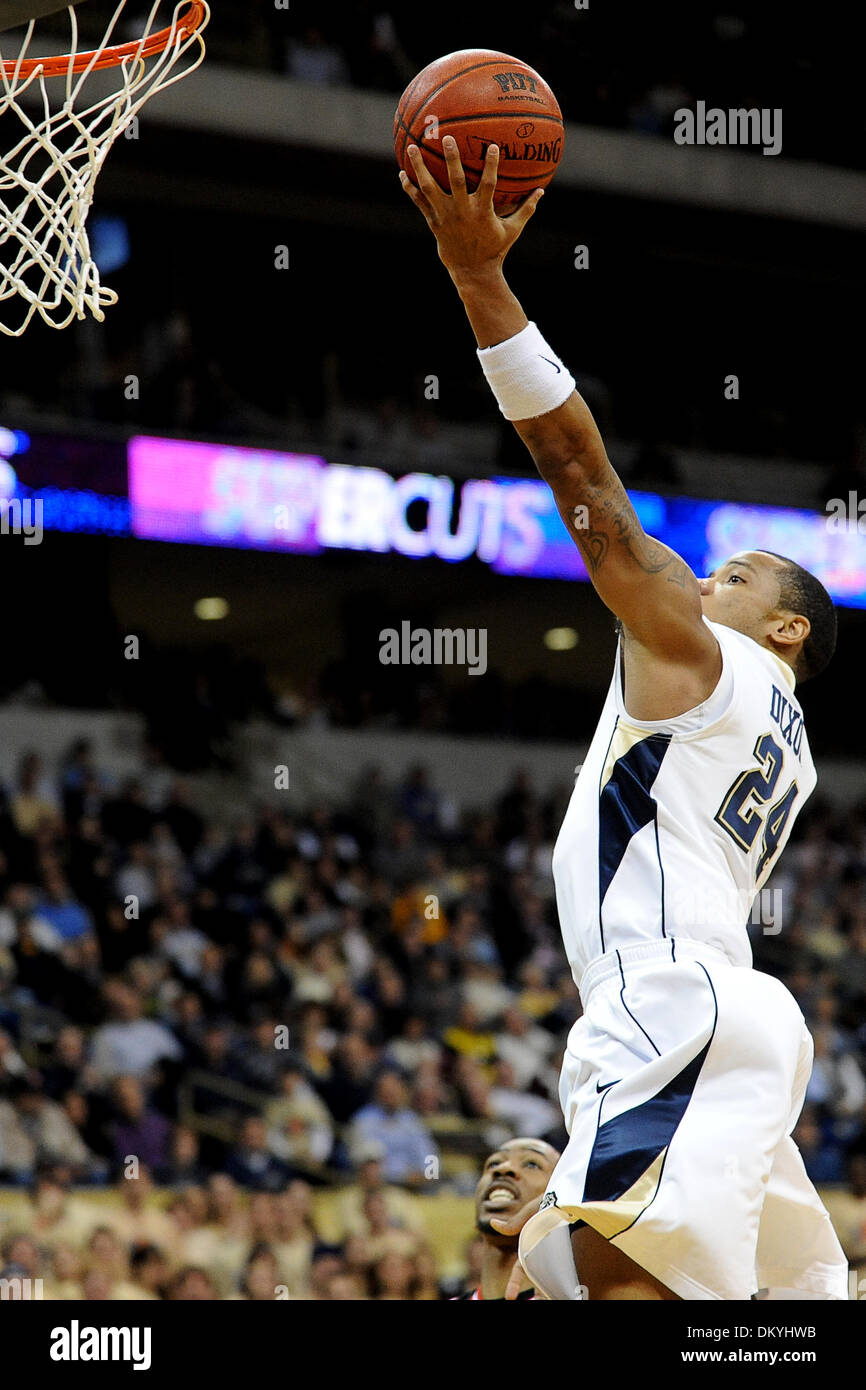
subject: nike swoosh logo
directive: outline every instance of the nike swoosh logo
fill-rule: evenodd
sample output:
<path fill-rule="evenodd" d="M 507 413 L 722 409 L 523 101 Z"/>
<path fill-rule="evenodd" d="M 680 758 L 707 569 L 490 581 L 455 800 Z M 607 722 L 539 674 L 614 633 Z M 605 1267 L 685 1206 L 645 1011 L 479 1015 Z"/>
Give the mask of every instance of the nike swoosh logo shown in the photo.
<path fill-rule="evenodd" d="M 561 371 L 561 367 L 550 359 L 548 359 L 541 354 L 539 354 L 540 357 L 554 367 L 558 375 Z"/>
<path fill-rule="evenodd" d="M 604 1091 L 613 1085 L 618 1084 L 616 1080 L 603 1084 L 597 1082 L 597 1092 L 602 1092 Z"/>

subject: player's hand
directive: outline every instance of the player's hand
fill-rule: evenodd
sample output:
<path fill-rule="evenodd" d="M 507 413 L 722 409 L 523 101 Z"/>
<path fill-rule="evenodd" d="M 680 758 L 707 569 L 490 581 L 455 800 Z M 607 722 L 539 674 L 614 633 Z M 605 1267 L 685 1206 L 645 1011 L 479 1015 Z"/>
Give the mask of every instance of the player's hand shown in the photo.
<path fill-rule="evenodd" d="M 444 136 L 442 143 L 448 171 L 451 194 L 444 192 L 429 172 L 417 145 L 409 145 L 408 152 L 418 186 L 401 169 L 400 179 L 403 189 L 423 214 L 437 241 L 440 258 L 452 276 L 471 275 L 499 266 L 533 214 L 543 193 L 540 188 L 529 194 L 507 218 L 499 217 L 493 207 L 500 150 L 495 144 L 488 147 L 481 178 L 475 192 L 469 194 L 456 140 L 450 136 Z"/>
<path fill-rule="evenodd" d="M 534 1198 L 512 1217 L 506 1218 L 492 1218 L 490 1223 L 500 1234 L 518 1237 L 524 1226 L 539 1210 L 541 1198 Z M 506 1300 L 515 1300 L 522 1289 L 526 1276 L 518 1256 L 514 1262 L 505 1293 Z"/>

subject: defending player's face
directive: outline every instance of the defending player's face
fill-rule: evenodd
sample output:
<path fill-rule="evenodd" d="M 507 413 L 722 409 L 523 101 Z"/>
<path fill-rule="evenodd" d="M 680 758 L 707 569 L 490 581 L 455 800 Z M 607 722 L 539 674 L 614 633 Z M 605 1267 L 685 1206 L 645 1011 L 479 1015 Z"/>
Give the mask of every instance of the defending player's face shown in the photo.
<path fill-rule="evenodd" d="M 700 582 L 703 616 L 740 632 L 761 642 L 771 625 L 770 620 L 778 611 L 780 573 L 784 570 L 783 562 L 768 553 L 759 551 L 744 551 L 731 557 Z"/>
<path fill-rule="evenodd" d="M 507 1243 L 508 1239 L 498 1234 L 490 1224 L 492 1218 L 516 1215 L 532 1198 L 540 1198 L 544 1193 L 559 1156 L 553 1147 L 541 1140 L 517 1138 L 506 1143 L 487 1158 L 476 1189 L 476 1210 L 477 1226 L 481 1233 Z"/>

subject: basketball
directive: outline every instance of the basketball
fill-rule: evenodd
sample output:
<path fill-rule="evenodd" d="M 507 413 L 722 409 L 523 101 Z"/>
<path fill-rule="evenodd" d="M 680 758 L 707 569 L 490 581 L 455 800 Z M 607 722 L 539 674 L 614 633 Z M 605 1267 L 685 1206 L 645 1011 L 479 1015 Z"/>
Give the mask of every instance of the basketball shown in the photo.
<path fill-rule="evenodd" d="M 405 89 L 394 115 L 395 154 L 400 165 L 414 183 L 414 173 L 406 151 L 414 141 L 422 151 L 428 169 L 443 189 L 449 190 L 447 168 L 441 142 L 445 135 L 452 135 L 457 141 L 470 193 L 477 187 L 489 144 L 499 144 L 500 160 L 494 206 L 498 213 L 507 214 L 529 193 L 550 183 L 563 154 L 564 130 L 559 103 L 544 79 L 529 65 L 504 53 L 483 49 L 465 49 L 447 55 L 426 66 Z"/>

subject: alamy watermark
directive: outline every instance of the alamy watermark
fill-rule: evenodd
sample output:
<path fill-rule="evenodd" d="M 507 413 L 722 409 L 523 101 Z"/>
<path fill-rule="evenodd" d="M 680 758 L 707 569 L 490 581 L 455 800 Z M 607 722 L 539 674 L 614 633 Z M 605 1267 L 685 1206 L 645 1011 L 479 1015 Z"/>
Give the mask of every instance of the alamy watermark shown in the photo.
<path fill-rule="evenodd" d="M 750 889 L 725 889 L 696 885 L 675 894 L 671 903 L 675 921 L 692 926 L 711 928 L 731 924 L 762 926 L 762 935 L 775 936 L 781 932 L 783 923 L 782 889 L 763 888 L 756 894 Z"/>
<path fill-rule="evenodd" d="M 429 629 L 413 628 L 409 621 L 404 620 L 398 629 L 382 629 L 379 634 L 379 659 L 382 664 L 403 665 L 450 665 L 467 666 L 469 675 L 483 675 L 487 669 L 487 630 L 482 628 Z"/>
<path fill-rule="evenodd" d="M 11 1277 L 0 1277 L 0 1301 L 25 1301 L 42 1300 L 44 1296 L 43 1289 L 43 1280 L 39 1278 L 13 1276 Z"/>
<path fill-rule="evenodd" d="M 9 499 L 0 497 L 0 535 L 23 535 L 25 545 L 39 545 L 43 538 L 43 502 L 41 498 L 31 499 L 21 499 L 16 497 Z"/>
<path fill-rule="evenodd" d="M 866 535 L 866 497 L 860 498 L 856 491 L 850 490 L 846 499 L 838 498 L 829 499 L 825 508 L 827 513 L 826 530 L 833 532 Z"/>
<path fill-rule="evenodd" d="M 78 1319 L 72 1319 L 69 1326 L 60 1325 L 52 1329 L 49 1356 L 54 1361 L 131 1361 L 133 1371 L 146 1370 L 151 1367 L 152 1331 L 151 1327 L 111 1326 L 82 1326 Z"/>
<path fill-rule="evenodd" d="M 679 108 L 674 114 L 674 142 L 680 145 L 707 145 L 760 146 L 764 156 L 777 156 L 782 150 L 782 108 L 707 108 L 706 102 L 698 100 L 695 109 Z"/>

